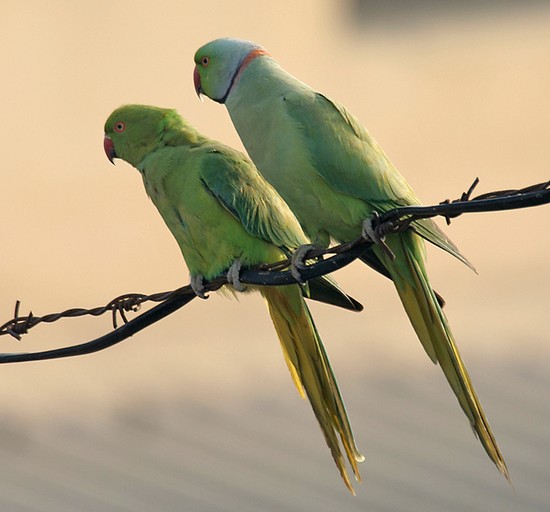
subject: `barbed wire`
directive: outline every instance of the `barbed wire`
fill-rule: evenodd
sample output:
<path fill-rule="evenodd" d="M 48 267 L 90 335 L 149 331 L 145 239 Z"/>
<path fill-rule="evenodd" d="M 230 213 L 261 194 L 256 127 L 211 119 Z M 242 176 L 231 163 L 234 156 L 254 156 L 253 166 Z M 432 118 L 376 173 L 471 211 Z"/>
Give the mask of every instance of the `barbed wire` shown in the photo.
<path fill-rule="evenodd" d="M 87 316 L 99 316 L 111 312 L 114 331 L 91 341 L 57 349 L 31 353 L 0 353 L 0 363 L 17 362 L 50 359 L 87 354 L 101 350 L 120 342 L 174 312 L 192 301 L 197 295 L 188 284 L 173 291 L 161 292 L 149 295 L 136 293 L 125 294 L 113 299 L 106 305 L 89 309 L 75 307 L 59 313 L 36 316 L 31 312 L 25 316 L 20 316 L 20 302 L 16 301 L 14 317 L 0 327 L 0 335 L 10 335 L 18 340 L 32 328 L 42 323 L 52 323 L 64 318 Z M 444 217 L 447 222 L 465 213 L 500 211 L 537 206 L 550 203 L 550 181 L 536 184 L 525 188 L 490 192 L 471 198 L 473 191 L 479 182 L 478 178 L 458 200 L 446 200 L 434 206 L 407 206 L 399 207 L 373 217 L 373 227 L 380 236 L 405 230 L 415 221 L 438 216 Z M 307 259 L 316 261 L 299 270 L 302 280 L 307 281 L 335 271 L 346 266 L 371 248 L 373 242 L 359 236 L 356 240 L 325 249 L 315 248 L 308 252 Z M 279 286 L 297 283 L 289 269 L 291 258 L 284 261 L 241 270 L 240 281 L 244 284 L 260 286 Z M 227 276 L 223 275 L 204 284 L 204 292 L 213 292 L 228 284 Z M 126 312 L 137 312 L 145 302 L 160 302 L 156 306 L 129 321 Z M 123 325 L 118 326 L 117 315 L 121 318 Z"/>

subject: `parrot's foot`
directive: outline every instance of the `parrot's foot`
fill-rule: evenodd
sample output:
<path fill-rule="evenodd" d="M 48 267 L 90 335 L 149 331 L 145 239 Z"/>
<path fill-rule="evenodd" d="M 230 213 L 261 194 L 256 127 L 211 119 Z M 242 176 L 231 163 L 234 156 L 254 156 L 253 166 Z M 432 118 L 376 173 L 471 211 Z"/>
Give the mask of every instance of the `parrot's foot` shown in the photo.
<path fill-rule="evenodd" d="M 362 228 L 362 237 L 367 240 L 379 245 L 390 259 L 395 259 L 395 255 L 384 241 L 386 232 L 385 234 L 380 228 L 380 224 L 378 223 L 375 224 L 373 221 L 377 221 L 379 217 L 376 213 L 373 216 L 364 220 Z"/>
<path fill-rule="evenodd" d="M 311 244 L 305 244 L 300 246 L 292 253 L 290 266 L 290 270 L 293 277 L 297 282 L 301 283 L 305 282 L 301 275 L 301 271 L 307 268 L 305 261 L 312 250 L 318 248 L 318 246 Z"/>
<path fill-rule="evenodd" d="M 193 290 L 198 297 L 203 299 L 207 299 L 209 297 L 205 293 L 205 288 L 203 283 L 204 277 L 200 274 L 190 275 L 190 283 Z"/>
<path fill-rule="evenodd" d="M 242 292 L 246 290 L 246 287 L 241 283 L 240 278 L 240 273 L 242 265 L 241 261 L 237 259 L 230 267 L 227 273 L 227 280 L 237 291 Z"/>

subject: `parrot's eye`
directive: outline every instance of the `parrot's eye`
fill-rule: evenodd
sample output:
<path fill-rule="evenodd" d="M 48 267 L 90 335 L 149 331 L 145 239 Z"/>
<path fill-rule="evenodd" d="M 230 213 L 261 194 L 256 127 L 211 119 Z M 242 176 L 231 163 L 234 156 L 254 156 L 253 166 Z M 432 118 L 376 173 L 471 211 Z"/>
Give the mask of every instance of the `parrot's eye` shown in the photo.
<path fill-rule="evenodd" d="M 121 122 L 117 122 L 114 126 L 114 130 L 119 133 L 124 132 L 124 131 L 126 127 L 125 123 Z"/>
<path fill-rule="evenodd" d="M 201 59 L 201 62 L 204 67 L 208 66 L 210 61 L 209 57 L 206 56 Z"/>

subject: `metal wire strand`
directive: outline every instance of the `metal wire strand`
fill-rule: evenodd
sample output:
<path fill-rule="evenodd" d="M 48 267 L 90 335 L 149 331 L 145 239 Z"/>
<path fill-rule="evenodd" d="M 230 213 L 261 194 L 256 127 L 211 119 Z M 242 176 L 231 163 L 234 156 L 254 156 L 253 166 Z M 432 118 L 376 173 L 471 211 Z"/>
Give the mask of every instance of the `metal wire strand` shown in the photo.
<path fill-rule="evenodd" d="M 112 314 L 113 331 L 95 340 L 81 344 L 42 352 L 26 353 L 0 354 L 0 363 L 59 358 L 94 352 L 120 342 L 185 305 L 196 297 L 191 285 L 187 285 L 172 291 L 162 292 L 149 295 L 137 293 L 128 293 L 115 298 L 105 305 L 89 309 L 83 308 L 72 308 L 59 313 L 36 316 L 31 312 L 27 315 L 20 316 L 20 301 L 16 302 L 13 318 L 0 326 L 0 335 L 10 335 L 18 340 L 31 329 L 40 323 L 52 323 L 64 318 L 86 316 L 100 316 L 108 312 Z M 469 188 L 458 200 L 446 200 L 434 206 L 406 206 L 393 209 L 380 215 L 375 215 L 372 220 L 373 227 L 380 238 L 409 228 L 414 221 L 438 216 L 444 217 L 448 223 L 463 213 L 501 211 L 537 206 L 550 203 L 550 181 L 536 184 L 521 189 L 494 191 L 470 198 L 479 181 L 477 177 Z M 314 249 L 308 252 L 308 260 L 314 262 L 299 271 L 304 281 L 327 274 L 346 266 L 371 248 L 373 242 L 359 236 L 356 240 L 325 249 Z M 242 283 L 251 285 L 274 286 L 293 284 L 297 282 L 288 269 L 291 258 L 285 261 L 242 270 L 240 277 Z M 215 291 L 228 283 L 225 275 L 204 283 L 205 292 Z M 157 306 L 129 321 L 126 312 L 137 312 L 145 302 L 160 302 Z M 118 326 L 117 317 L 121 318 L 123 325 Z"/>

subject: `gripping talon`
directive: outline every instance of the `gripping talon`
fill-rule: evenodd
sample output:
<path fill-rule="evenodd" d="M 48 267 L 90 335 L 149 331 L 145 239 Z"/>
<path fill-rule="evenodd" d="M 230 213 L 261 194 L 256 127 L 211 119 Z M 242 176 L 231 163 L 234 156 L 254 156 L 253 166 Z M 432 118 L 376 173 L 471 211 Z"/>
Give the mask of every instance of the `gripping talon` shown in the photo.
<path fill-rule="evenodd" d="M 301 271 L 307 268 L 305 261 L 307 258 L 308 253 L 312 250 L 318 248 L 313 244 L 305 244 L 300 246 L 292 253 L 291 257 L 290 270 L 293 277 L 297 282 L 301 283 L 305 282 L 301 275 Z"/>
<path fill-rule="evenodd" d="M 198 297 L 202 299 L 206 299 L 209 297 L 205 293 L 205 288 L 203 283 L 204 279 L 202 274 L 190 275 L 190 283 L 193 290 Z"/>
<path fill-rule="evenodd" d="M 237 291 L 242 292 L 246 290 L 246 288 L 240 280 L 240 272 L 242 265 L 241 260 L 236 260 L 231 266 L 227 272 L 227 280 Z"/>
<path fill-rule="evenodd" d="M 385 236 L 379 229 L 379 225 L 373 226 L 373 219 L 378 217 L 377 213 L 372 217 L 368 218 L 363 221 L 362 232 L 363 238 L 376 244 L 379 245 L 388 257 L 393 260 L 395 259 L 395 254 L 391 250 L 384 240 Z"/>
<path fill-rule="evenodd" d="M 380 238 L 375 231 L 371 216 L 363 221 L 362 230 L 362 237 L 365 239 L 377 244 L 381 242 Z"/>

